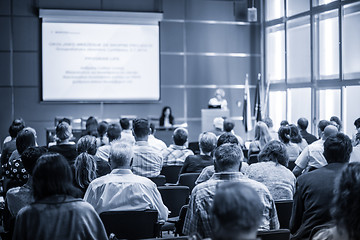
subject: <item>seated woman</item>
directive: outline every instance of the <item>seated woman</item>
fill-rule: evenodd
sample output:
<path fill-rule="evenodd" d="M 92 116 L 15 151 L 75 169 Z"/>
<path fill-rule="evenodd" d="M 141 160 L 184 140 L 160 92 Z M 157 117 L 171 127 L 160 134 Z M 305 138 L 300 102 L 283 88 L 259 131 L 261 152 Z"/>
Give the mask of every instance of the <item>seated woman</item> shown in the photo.
<path fill-rule="evenodd" d="M 101 121 L 103 122 L 100 122 L 97 128 L 98 136 L 96 139 L 97 143 L 96 142 L 97 146 L 98 147 L 106 145 L 109 145 L 109 139 L 106 134 L 109 124 L 105 121 Z"/>
<path fill-rule="evenodd" d="M 360 163 L 350 163 L 347 168 L 344 168 L 341 175 L 337 180 L 335 187 L 333 203 L 333 209 L 332 214 L 335 224 L 335 226 L 321 230 L 311 239 L 316 240 L 329 240 L 334 239 L 349 240 L 353 240 L 360 239 L 360 217 L 359 213 L 360 189 Z"/>
<path fill-rule="evenodd" d="M 77 189 L 72 184 L 72 175 L 70 167 L 64 157 L 56 153 L 52 153 L 44 155 L 38 159 L 33 172 L 33 193 L 35 202 L 21 209 L 17 216 L 15 226 L 13 240 L 40 239 L 98 239 L 103 240 L 108 239 L 106 235 L 105 229 L 99 217 L 91 205 L 82 200 L 73 197 Z"/>
<path fill-rule="evenodd" d="M 283 143 L 285 144 L 286 150 L 290 161 L 294 162 L 296 160 L 299 155 L 301 151 L 299 146 L 296 144 L 291 142 L 291 137 L 290 135 L 291 133 L 289 125 L 284 127 L 280 127 L 279 131 L 278 132 L 279 140 Z"/>
<path fill-rule="evenodd" d="M 162 112 L 161 116 L 159 120 L 159 126 L 162 127 L 172 127 L 173 124 L 174 126 L 174 117 L 173 117 L 171 108 L 169 106 L 165 106 L 162 110 Z"/>
<path fill-rule="evenodd" d="M 247 173 L 248 177 L 252 179 L 260 182 L 264 184 L 269 190 L 275 201 L 280 200 L 292 200 L 295 192 L 295 185 L 296 179 L 294 175 L 287 167 L 288 162 L 288 158 L 285 145 L 279 141 L 273 140 L 268 143 L 260 153 L 258 157 L 259 161 L 258 163 L 252 164 L 248 167 Z"/>
<path fill-rule="evenodd" d="M 79 188 L 82 192 L 82 196 L 84 195 L 91 181 L 95 179 L 97 177 L 96 170 L 96 162 L 95 157 L 85 152 L 82 152 L 75 160 L 74 166 L 75 170 L 75 186 Z"/>
<path fill-rule="evenodd" d="M 296 125 L 292 124 L 289 125 L 290 131 L 290 141 L 293 143 L 298 145 L 300 149 L 300 152 L 308 146 L 308 145 L 307 141 L 303 138 L 302 137 L 300 133 L 299 129 Z"/>
<path fill-rule="evenodd" d="M 255 128 L 255 136 L 254 141 L 251 142 L 249 147 L 248 156 L 250 156 L 254 154 L 258 154 L 268 142 L 272 140 L 267 125 L 263 122 L 260 121 L 256 123 Z"/>
<path fill-rule="evenodd" d="M 56 132 L 57 144 L 49 147 L 49 151 L 52 152 L 59 153 L 61 154 L 66 158 L 70 165 L 73 165 L 74 161 L 77 156 L 76 146 L 75 142 L 69 140 L 72 138 L 72 129 L 70 125 L 66 122 L 62 122 L 58 124 L 56 128 Z"/>
<path fill-rule="evenodd" d="M 9 131 L 10 136 L 9 136 L 4 140 L 3 147 L 1 155 L 1 165 L 3 165 L 7 163 L 12 153 L 12 152 L 16 150 L 16 138 L 18 133 L 24 128 L 25 128 L 25 122 L 20 118 L 14 120 L 9 128 L 8 133 Z"/>

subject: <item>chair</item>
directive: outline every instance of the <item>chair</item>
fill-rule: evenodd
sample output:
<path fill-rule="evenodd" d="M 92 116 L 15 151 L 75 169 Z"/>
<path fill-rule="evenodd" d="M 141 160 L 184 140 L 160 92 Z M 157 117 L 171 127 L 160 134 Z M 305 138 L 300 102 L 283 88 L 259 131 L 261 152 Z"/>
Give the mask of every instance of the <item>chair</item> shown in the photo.
<path fill-rule="evenodd" d="M 277 209 L 277 213 L 280 225 L 280 228 L 285 229 L 289 229 L 289 225 L 292 212 L 293 202 L 293 200 L 278 200 L 280 201 L 275 201 L 276 209 Z"/>
<path fill-rule="evenodd" d="M 189 187 L 185 186 L 159 186 L 158 189 L 162 197 L 162 199 L 165 205 L 169 209 L 170 213 L 169 216 L 170 218 L 178 216 L 181 208 L 183 205 L 187 204 L 188 196 L 189 198 L 190 192 Z"/>
<path fill-rule="evenodd" d="M 278 230 L 260 231 L 258 231 L 257 236 L 259 238 L 262 240 L 289 240 L 290 238 L 290 230 L 286 229 L 278 229 Z"/>
<path fill-rule="evenodd" d="M 249 165 L 255 163 L 259 162 L 258 161 L 258 154 L 253 154 L 251 155 L 250 155 L 248 159 L 248 163 Z"/>
<path fill-rule="evenodd" d="M 199 143 L 200 142 L 190 142 L 188 145 L 188 149 L 192 150 L 195 155 L 196 155 L 200 154 Z"/>
<path fill-rule="evenodd" d="M 107 234 L 110 235 L 111 233 L 115 234 L 116 238 L 123 239 L 130 239 L 149 238 L 160 237 L 160 225 L 157 220 L 158 220 L 158 212 L 155 210 L 145 210 L 143 211 L 112 211 L 104 212 L 100 213 L 100 217 L 105 227 Z"/>
<path fill-rule="evenodd" d="M 185 220 L 186 215 L 189 205 L 184 205 L 180 210 L 179 217 L 177 221 L 175 223 L 175 236 L 179 235 L 180 236 L 184 236 L 184 234 L 182 232 Z"/>
<path fill-rule="evenodd" d="M 149 179 L 153 181 L 157 186 L 164 186 L 166 182 L 166 179 L 164 175 L 159 175 L 156 177 L 149 177 Z"/>
<path fill-rule="evenodd" d="M 289 161 L 288 164 L 288 168 L 291 172 L 293 170 L 295 166 L 296 166 L 295 161 Z"/>
<path fill-rule="evenodd" d="M 195 182 L 198 177 L 199 177 L 200 173 L 182 173 L 184 174 L 180 174 L 179 178 L 178 185 L 183 186 L 188 186 L 191 192 L 192 190 L 195 186 Z"/>
<path fill-rule="evenodd" d="M 166 183 L 173 183 L 175 184 L 177 182 L 180 171 L 182 167 L 182 166 L 171 165 L 169 166 L 163 166 L 160 174 L 165 176 L 166 178 Z"/>

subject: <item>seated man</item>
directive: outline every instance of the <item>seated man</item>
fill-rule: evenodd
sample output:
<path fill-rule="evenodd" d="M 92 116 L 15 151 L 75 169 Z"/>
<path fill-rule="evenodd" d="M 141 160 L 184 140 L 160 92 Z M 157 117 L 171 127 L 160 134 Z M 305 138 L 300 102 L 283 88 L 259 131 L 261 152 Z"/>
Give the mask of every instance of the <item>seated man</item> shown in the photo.
<path fill-rule="evenodd" d="M 148 138 L 150 130 L 148 120 L 144 119 L 135 119 L 133 122 L 133 131 L 135 138 L 136 142 L 134 148 L 134 152 L 133 161 L 131 166 L 131 170 L 132 170 L 134 174 L 147 177 L 155 177 L 159 175 L 163 165 L 163 160 L 161 152 L 150 146 L 148 142 Z"/>
<path fill-rule="evenodd" d="M 204 168 L 208 166 L 213 165 L 213 160 L 211 155 L 216 146 L 216 144 L 217 140 L 216 135 L 211 132 L 204 132 L 200 134 L 199 139 L 199 143 L 200 155 L 191 155 L 186 158 L 184 164 L 180 170 L 180 174 L 185 173 L 200 173 Z"/>
<path fill-rule="evenodd" d="M 212 238 L 213 240 L 232 239 L 240 239 L 255 240 L 256 238 L 258 228 L 261 222 L 263 210 L 263 205 L 256 191 L 249 186 L 240 182 L 226 182 L 219 185 L 215 195 L 211 214 L 211 218 L 214 229 Z"/>
<path fill-rule="evenodd" d="M 329 164 L 325 166 L 298 177 L 297 182 L 296 191 L 294 197 L 294 202 L 290 224 L 290 230 L 293 235 L 293 239 L 299 239 L 308 238 L 313 228 L 331 221 L 330 208 L 332 207 L 331 200 L 333 197 L 335 179 L 341 174 L 342 169 L 346 167 L 349 160 L 352 149 L 351 141 L 350 138 L 342 133 L 338 133 L 327 138 L 324 144 L 324 155 L 328 163 Z"/>
<path fill-rule="evenodd" d="M 150 125 L 150 133 L 148 137 L 148 141 L 149 145 L 160 151 L 167 148 L 166 144 L 161 140 L 157 138 L 154 136 L 156 131 L 155 126 L 152 122 Z"/>
<path fill-rule="evenodd" d="M 186 157 L 194 154 L 191 150 L 186 148 L 186 144 L 188 139 L 188 133 L 186 129 L 182 128 L 178 128 L 174 130 L 173 135 L 173 140 L 174 144 L 171 144 L 167 149 L 163 149 L 161 152 L 163 157 L 163 165 L 183 165 L 184 162 Z"/>
<path fill-rule="evenodd" d="M 116 143 L 112 145 L 109 159 L 112 170 L 111 173 L 96 179 L 91 182 L 84 196 L 84 200 L 90 203 L 95 209 L 97 213 L 108 211 L 144 210 L 149 209 L 157 210 L 159 214 L 159 220 L 166 220 L 168 215 L 168 210 L 164 204 L 163 204 L 161 196 L 157 188 L 156 184 L 147 178 L 135 175 L 130 169 L 130 166 L 133 153 L 133 146 L 123 143 Z"/>
<path fill-rule="evenodd" d="M 98 148 L 95 155 L 96 157 L 101 159 L 105 161 L 108 161 L 109 156 L 111 147 L 111 144 L 115 141 L 120 139 L 121 130 L 119 124 L 110 124 L 108 127 L 107 131 L 107 135 L 109 140 L 110 145 L 105 145 Z"/>
<path fill-rule="evenodd" d="M 127 118 L 121 118 L 120 120 L 120 124 L 122 129 L 121 134 L 121 141 L 128 143 L 132 145 L 136 144 L 135 143 L 135 139 L 132 132 L 131 127 L 130 120 Z"/>
<path fill-rule="evenodd" d="M 318 140 L 306 147 L 297 158 L 295 162 L 296 165 L 293 171 L 294 174 L 297 178 L 305 168 L 305 172 L 312 171 L 312 170 L 320 168 L 328 164 L 323 154 L 324 148 L 324 143 L 327 138 L 332 135 L 337 134 L 338 130 L 335 126 L 331 125 L 329 125 L 325 127 L 321 133 L 321 139 Z"/>
<path fill-rule="evenodd" d="M 312 144 L 314 142 L 318 140 L 315 136 L 307 132 L 306 130 L 308 126 L 308 120 L 305 118 L 299 118 L 297 122 L 298 127 L 300 131 L 301 136 L 305 139 L 308 144 Z"/>
<path fill-rule="evenodd" d="M 204 238 L 212 237 L 214 229 L 210 219 L 211 208 L 216 190 L 219 183 L 230 181 L 240 182 L 250 187 L 256 191 L 261 200 L 263 209 L 262 213 L 262 217 L 259 229 L 264 230 L 279 229 L 279 223 L 276 210 L 275 203 L 268 189 L 263 184 L 248 178 L 239 171 L 243 157 L 243 154 L 239 146 L 227 143 L 216 148 L 214 155 L 215 157 L 215 173 L 212 178 L 207 181 L 197 185 L 192 191 L 188 209 L 184 223 L 183 232 L 186 235 L 197 233 Z"/>

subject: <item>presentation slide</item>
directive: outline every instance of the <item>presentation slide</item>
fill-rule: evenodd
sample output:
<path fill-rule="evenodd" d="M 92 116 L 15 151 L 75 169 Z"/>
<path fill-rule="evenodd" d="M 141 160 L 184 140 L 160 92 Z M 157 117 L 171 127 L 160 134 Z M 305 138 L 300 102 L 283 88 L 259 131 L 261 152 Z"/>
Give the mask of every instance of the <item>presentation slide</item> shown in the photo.
<path fill-rule="evenodd" d="M 62 23 L 42 22 L 42 101 L 127 101 L 131 102 L 142 101 L 156 101 L 160 99 L 159 37 L 159 25 L 103 24 L 75 23 Z"/>

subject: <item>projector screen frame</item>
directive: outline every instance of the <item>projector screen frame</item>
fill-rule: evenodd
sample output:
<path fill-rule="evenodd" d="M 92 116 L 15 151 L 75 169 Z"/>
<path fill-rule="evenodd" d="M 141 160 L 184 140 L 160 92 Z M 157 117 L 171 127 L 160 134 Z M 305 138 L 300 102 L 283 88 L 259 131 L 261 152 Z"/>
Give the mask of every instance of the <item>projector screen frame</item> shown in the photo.
<path fill-rule="evenodd" d="M 87 103 L 91 104 L 98 103 L 111 103 L 115 104 L 120 103 L 132 104 L 145 103 L 161 103 L 161 52 L 160 23 L 164 14 L 157 12 L 132 12 L 110 11 L 77 10 L 68 10 L 46 9 L 39 9 L 39 16 L 42 20 L 40 26 L 40 39 L 41 44 L 40 51 L 40 68 L 41 72 L 40 91 L 39 93 L 40 97 L 40 103 Z M 158 93 L 159 91 L 158 99 L 151 100 L 131 99 L 116 99 L 112 100 L 106 99 L 100 99 L 78 100 L 73 99 L 65 100 L 67 99 L 57 100 L 44 100 L 43 95 L 44 88 L 43 85 L 43 43 L 43 22 L 68 23 L 85 23 L 108 24 L 146 25 L 157 25 L 158 29 L 158 73 L 159 78 L 158 81 Z M 117 20 L 113 21 L 115 17 Z"/>

